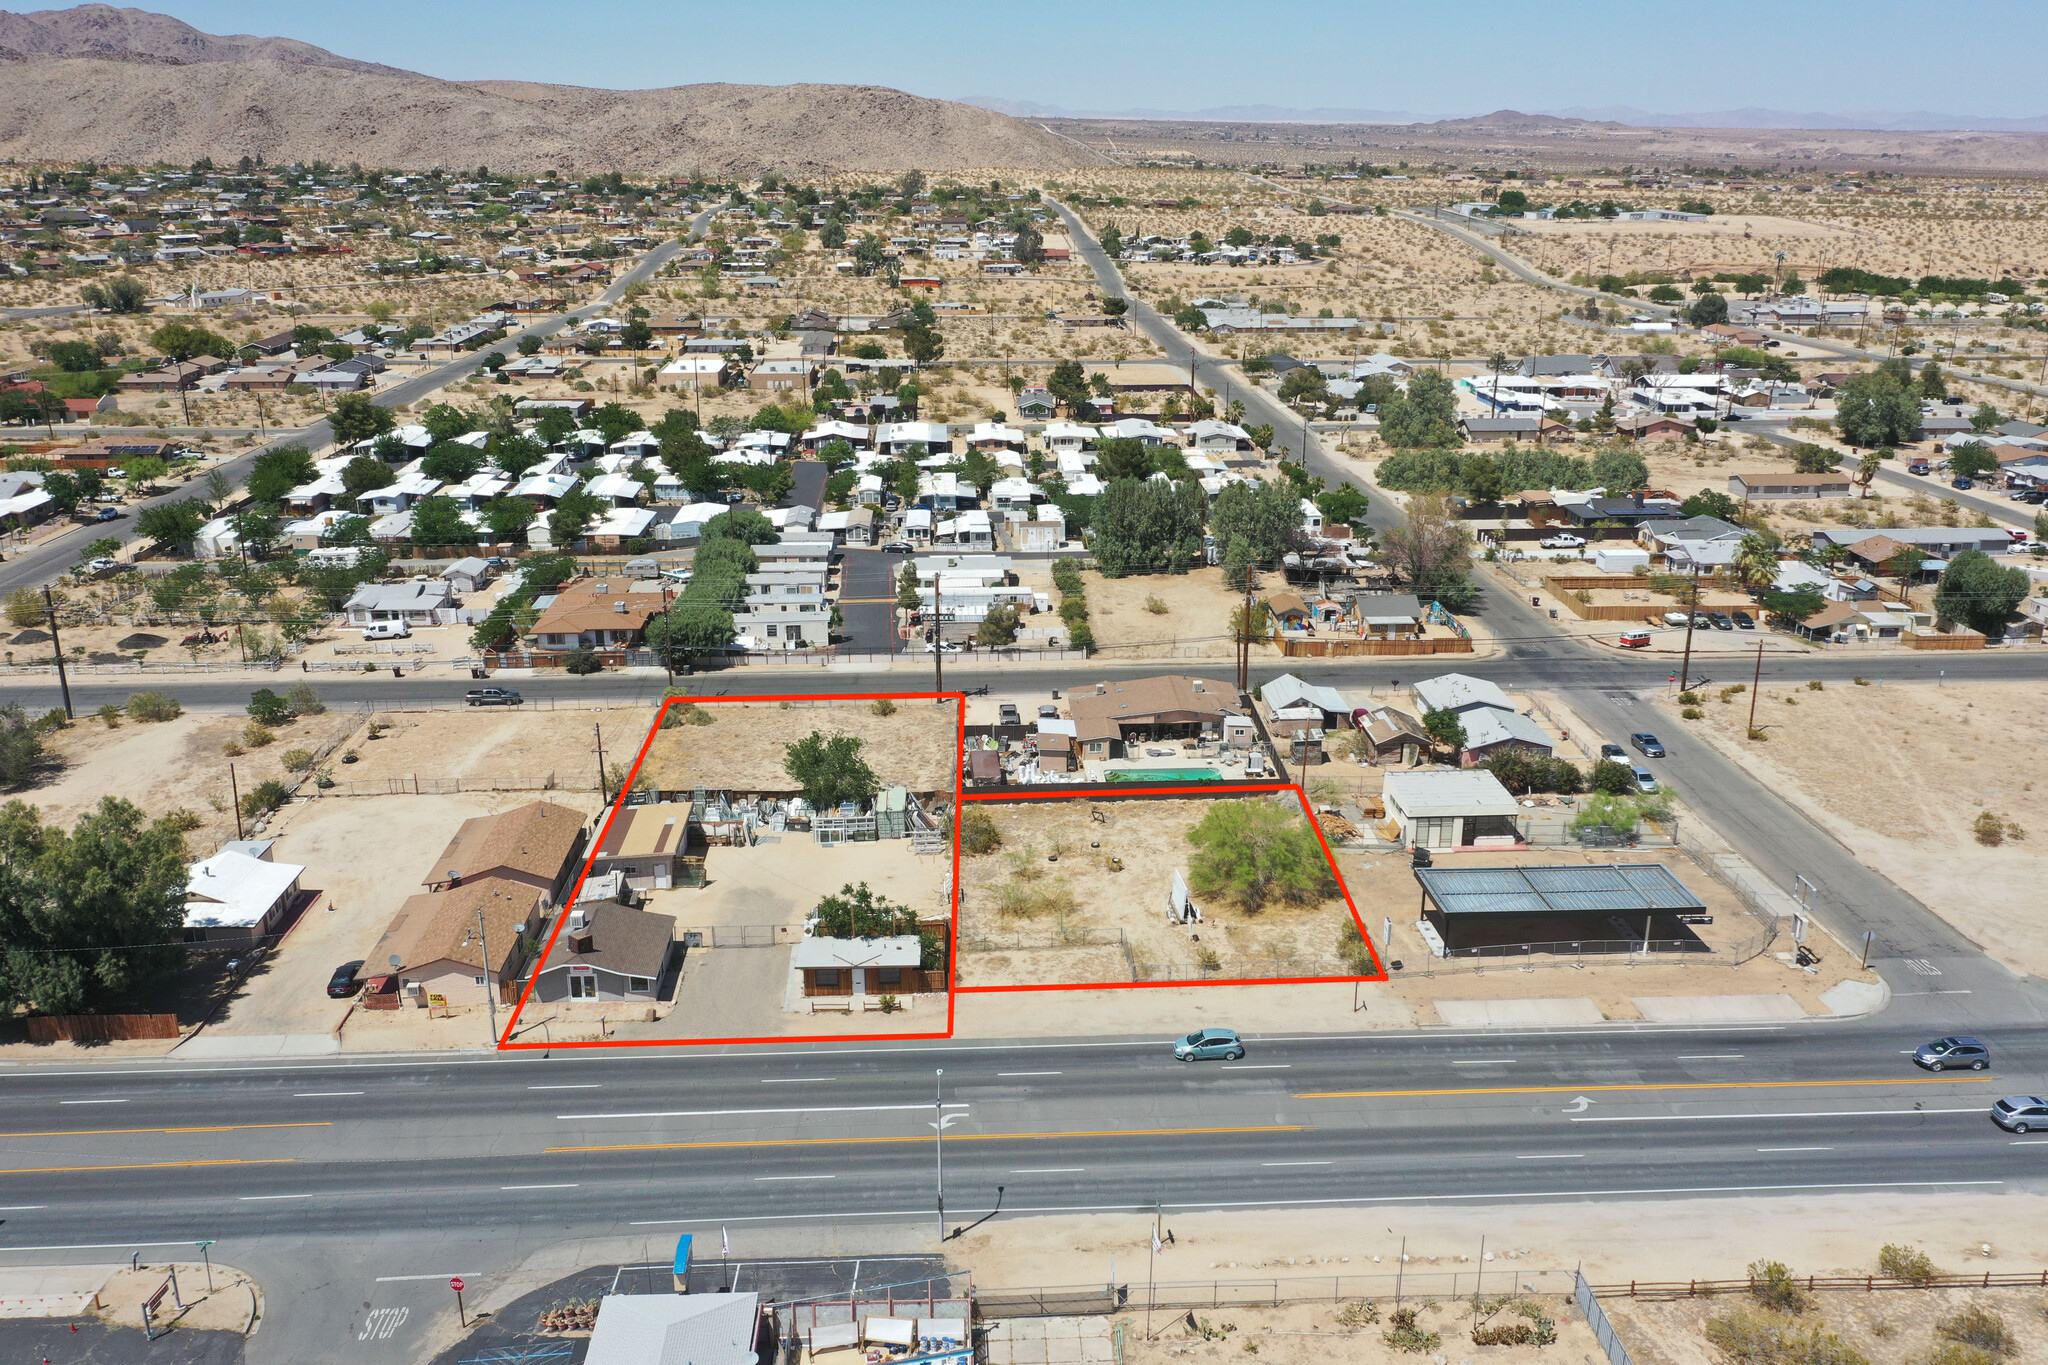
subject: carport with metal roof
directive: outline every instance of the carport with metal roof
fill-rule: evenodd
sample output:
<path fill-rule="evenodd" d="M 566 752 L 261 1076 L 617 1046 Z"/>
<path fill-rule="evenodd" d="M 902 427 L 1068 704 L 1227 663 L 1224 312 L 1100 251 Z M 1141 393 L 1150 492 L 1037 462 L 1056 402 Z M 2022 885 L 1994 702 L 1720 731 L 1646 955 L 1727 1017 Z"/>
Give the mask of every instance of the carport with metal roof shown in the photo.
<path fill-rule="evenodd" d="M 1433 924 L 1449 949 L 1470 946 L 1474 938 L 1492 946 L 1505 943 L 1580 943 L 1626 939 L 1631 933 L 1617 933 L 1613 925 L 1642 923 L 1640 938 L 1646 952 L 1653 942 L 1652 930 L 1659 917 L 1669 920 L 1667 936 L 1680 951 L 1706 951 L 1708 947 L 1685 927 L 1685 918 L 1704 914 L 1706 904 L 1662 863 L 1592 865 L 1419 867 L 1413 871 L 1422 891 L 1421 916 Z"/>

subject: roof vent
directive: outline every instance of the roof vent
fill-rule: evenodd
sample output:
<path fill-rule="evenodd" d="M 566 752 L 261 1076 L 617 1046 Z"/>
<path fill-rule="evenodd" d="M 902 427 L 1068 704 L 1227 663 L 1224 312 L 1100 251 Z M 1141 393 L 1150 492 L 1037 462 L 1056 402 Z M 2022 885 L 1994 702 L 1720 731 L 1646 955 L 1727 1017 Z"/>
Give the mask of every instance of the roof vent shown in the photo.
<path fill-rule="evenodd" d="M 579 955 L 587 955 L 593 951 L 594 941 L 590 928 L 586 925 L 570 936 L 571 951 Z"/>
<path fill-rule="evenodd" d="M 623 615 L 627 613 L 627 604 L 623 601 L 618 601 L 613 603 L 613 609 L 615 613 Z"/>

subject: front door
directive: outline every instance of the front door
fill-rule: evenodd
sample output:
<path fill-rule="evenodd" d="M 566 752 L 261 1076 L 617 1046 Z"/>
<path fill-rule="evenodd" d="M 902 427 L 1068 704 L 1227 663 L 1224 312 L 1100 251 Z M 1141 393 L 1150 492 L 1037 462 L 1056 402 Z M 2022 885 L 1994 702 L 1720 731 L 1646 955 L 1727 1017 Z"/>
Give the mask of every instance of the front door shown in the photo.
<path fill-rule="evenodd" d="M 851 968 L 851 986 L 852 994 L 857 997 L 866 995 L 867 969 L 862 967 Z"/>
<path fill-rule="evenodd" d="M 596 999 L 598 992 L 598 985 L 594 973 L 572 973 L 569 978 L 569 993 L 571 999 Z"/>

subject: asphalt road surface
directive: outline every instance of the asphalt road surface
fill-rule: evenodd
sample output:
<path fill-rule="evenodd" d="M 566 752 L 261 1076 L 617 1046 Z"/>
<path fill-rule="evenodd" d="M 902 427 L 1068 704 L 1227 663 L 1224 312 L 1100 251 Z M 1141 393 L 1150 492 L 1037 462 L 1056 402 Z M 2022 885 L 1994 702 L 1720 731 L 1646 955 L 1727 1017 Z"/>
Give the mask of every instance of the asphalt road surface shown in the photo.
<path fill-rule="evenodd" d="M 1907 1190 L 1996 1192 L 2040 1189 L 2035 1143 L 1997 1130 L 1985 1112 L 1994 1097 L 2040 1086 L 2048 1035 L 2037 1023 L 1982 1029 L 1994 1046 L 1994 1071 L 1932 1077 L 1904 1056 L 1930 1030 L 1889 1018 L 1841 1027 L 1657 1028 L 1265 1038 L 1248 1026 L 1242 1062 L 1176 1063 L 1165 1040 L 769 1048 L 695 1054 L 556 1052 L 550 1059 L 464 1057 L 247 1065 L 162 1063 L 26 1069 L 0 1077 L 0 1126 L 6 1131 L 0 1265 L 166 1257 L 210 1237 L 214 1259 L 262 1273 L 270 1309 L 251 1359 L 411 1360 L 433 1315 L 452 1311 L 446 1277 L 460 1275 L 480 1292 L 521 1253 L 554 1239 L 640 1238 L 658 1261 L 679 1233 L 899 1223 L 907 1240 L 931 1235 L 938 1222 L 933 1120 L 944 1122 L 948 1228 L 985 1214 L 1004 1185 L 1004 1216 L 1058 1212 L 1422 1204 Z"/>

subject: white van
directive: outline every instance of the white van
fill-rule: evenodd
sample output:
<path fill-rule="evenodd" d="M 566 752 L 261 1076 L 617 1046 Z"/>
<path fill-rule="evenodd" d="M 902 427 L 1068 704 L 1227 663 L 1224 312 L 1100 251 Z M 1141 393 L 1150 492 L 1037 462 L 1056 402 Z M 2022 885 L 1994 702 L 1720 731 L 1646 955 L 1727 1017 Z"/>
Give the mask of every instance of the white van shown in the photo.
<path fill-rule="evenodd" d="M 411 633 L 409 625 L 403 621 L 378 622 L 364 629 L 363 637 L 366 640 L 392 640 L 409 638 Z"/>

